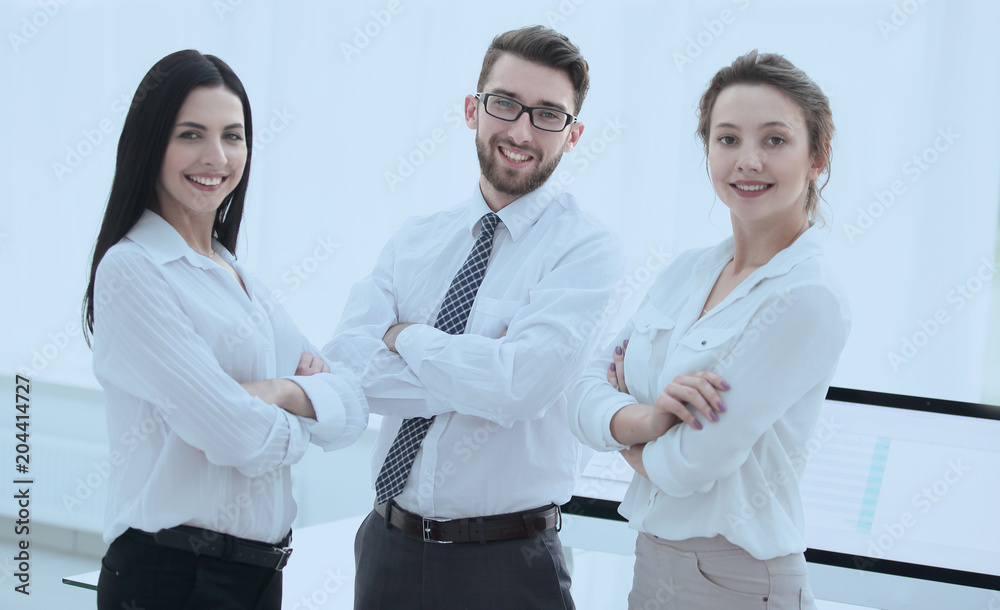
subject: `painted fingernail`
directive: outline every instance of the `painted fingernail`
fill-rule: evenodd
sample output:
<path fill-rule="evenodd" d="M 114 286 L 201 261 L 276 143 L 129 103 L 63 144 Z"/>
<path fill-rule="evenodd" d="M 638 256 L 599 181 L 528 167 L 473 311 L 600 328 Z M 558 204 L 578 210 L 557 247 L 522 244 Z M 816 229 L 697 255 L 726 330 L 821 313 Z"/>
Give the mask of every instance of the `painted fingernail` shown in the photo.
<path fill-rule="evenodd" d="M 722 383 L 723 388 L 726 390 L 730 389 L 731 387 L 729 383 L 727 381 L 723 380 Z"/>
<path fill-rule="evenodd" d="M 615 363 L 613 361 L 610 365 L 610 369 L 611 371 L 615 371 L 616 369 Z"/>
<path fill-rule="evenodd" d="M 717 422 L 718 421 L 718 417 L 716 413 L 714 411 L 710 411 L 709 413 L 709 417 L 713 422 Z"/>
<path fill-rule="evenodd" d="M 615 350 L 615 354 L 620 356 L 621 354 L 622 356 L 623 351 L 621 346 L 616 346 Z"/>
<path fill-rule="evenodd" d="M 726 405 L 721 401 L 717 402 L 718 410 L 721 412 L 725 412 L 727 409 Z"/>
<path fill-rule="evenodd" d="M 699 420 L 696 420 L 694 424 L 694 427 L 699 430 L 703 430 L 703 426 Z"/>
<path fill-rule="evenodd" d="M 627 347 L 629 340 L 627 339 L 625 339 L 622 346 Z"/>

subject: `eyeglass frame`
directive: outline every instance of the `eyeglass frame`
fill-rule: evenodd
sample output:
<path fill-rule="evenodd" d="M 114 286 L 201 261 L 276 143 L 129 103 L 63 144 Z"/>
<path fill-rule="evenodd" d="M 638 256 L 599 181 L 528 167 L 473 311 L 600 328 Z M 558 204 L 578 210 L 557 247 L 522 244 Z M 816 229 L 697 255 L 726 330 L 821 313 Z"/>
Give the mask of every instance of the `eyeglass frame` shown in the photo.
<path fill-rule="evenodd" d="M 550 133 L 562 133 L 571 124 L 578 122 L 578 117 L 560 109 L 546 106 L 528 106 L 513 98 L 500 94 L 488 92 L 478 92 L 474 94 L 475 98 L 483 103 L 485 112 L 490 116 L 506 122 L 513 122 L 518 120 L 526 111 L 529 116 L 529 121 L 534 128 Z M 566 123 L 558 130 L 546 129 L 535 124 L 532 111 L 537 109 L 540 110 L 546 110 L 565 114 L 567 118 Z M 518 105 L 522 108 L 514 117 L 509 119 L 497 116 L 489 112 L 487 102 L 488 96 L 493 96 L 508 100 Z"/>

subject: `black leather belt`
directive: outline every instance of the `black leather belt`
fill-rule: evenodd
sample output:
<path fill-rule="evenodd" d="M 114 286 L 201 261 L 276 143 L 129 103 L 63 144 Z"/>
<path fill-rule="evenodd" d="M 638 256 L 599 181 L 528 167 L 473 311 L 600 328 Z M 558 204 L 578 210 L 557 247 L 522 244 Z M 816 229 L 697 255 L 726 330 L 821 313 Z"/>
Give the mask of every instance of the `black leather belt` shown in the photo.
<path fill-rule="evenodd" d="M 558 506 L 552 505 L 519 513 L 470 518 L 443 520 L 422 517 L 399 507 L 393 500 L 387 503 L 375 504 L 375 511 L 386 520 L 387 526 L 391 525 L 410 535 L 421 538 L 424 542 L 447 543 L 486 542 L 534 537 L 538 533 L 552 528 L 561 529 L 561 512 Z"/>
<path fill-rule="evenodd" d="M 131 528 L 126 533 L 130 535 L 164 547 L 191 552 L 198 556 L 206 556 L 281 571 L 287 563 L 292 551 L 288 546 L 291 540 L 291 532 L 275 545 L 246 539 L 201 528 L 189 526 L 178 526 L 160 530 L 154 534 Z"/>

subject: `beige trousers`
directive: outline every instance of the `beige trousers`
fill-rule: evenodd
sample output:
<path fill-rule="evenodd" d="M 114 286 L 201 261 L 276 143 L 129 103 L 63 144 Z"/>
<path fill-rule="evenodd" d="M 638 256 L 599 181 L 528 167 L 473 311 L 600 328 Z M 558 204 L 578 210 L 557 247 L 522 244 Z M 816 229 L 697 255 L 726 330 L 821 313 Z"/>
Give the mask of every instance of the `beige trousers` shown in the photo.
<path fill-rule="evenodd" d="M 748 609 L 771 610 L 815 610 L 816 606 L 809 586 L 807 565 L 802 553 L 760 561 L 722 536 L 672 541 L 641 532 L 637 539 L 633 587 L 628 597 L 629 610 L 739 610 Z"/>

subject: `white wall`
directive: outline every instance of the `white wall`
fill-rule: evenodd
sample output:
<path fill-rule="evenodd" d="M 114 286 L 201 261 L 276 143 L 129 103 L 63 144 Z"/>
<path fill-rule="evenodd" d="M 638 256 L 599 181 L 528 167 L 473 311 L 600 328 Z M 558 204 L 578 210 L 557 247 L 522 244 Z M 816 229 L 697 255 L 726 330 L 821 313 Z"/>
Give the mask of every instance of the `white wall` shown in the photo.
<path fill-rule="evenodd" d="M 493 34 L 534 22 L 555 26 L 580 46 L 592 67 L 592 89 L 580 117 L 587 127 L 580 147 L 565 158 L 557 175 L 607 224 L 627 238 L 630 282 L 640 296 L 662 259 L 727 235 L 728 219 L 712 193 L 694 131 L 696 99 L 715 70 L 751 48 L 783 53 L 820 83 L 831 98 L 837 129 L 828 199 L 828 250 L 852 299 L 855 326 L 834 385 L 881 391 L 1000 404 L 1000 290 L 995 280 L 1000 182 L 998 41 L 995 31 L 1000 5 L 989 0 L 942 2 L 919 0 L 835 0 L 819 3 L 784 0 L 683 1 L 519 0 L 500 4 L 369 0 L 352 2 L 7 0 L 0 7 L 0 247 L 1 315 L 0 374 L 10 380 L 18 369 L 51 389 L 36 399 L 35 439 L 60 474 L 36 506 L 37 516 L 84 529 L 101 511 L 88 503 L 86 517 L 68 515 L 59 495 L 88 469 L 103 440 L 103 415 L 78 321 L 89 261 L 112 177 L 115 151 L 125 107 L 144 73 L 166 53 L 189 47 L 222 56 L 243 79 L 253 104 L 257 141 L 240 254 L 267 284 L 283 293 L 285 305 L 315 343 L 323 344 L 335 325 L 350 286 L 369 270 L 383 244 L 406 216 L 451 205 L 472 191 L 477 174 L 472 133 L 458 120 L 461 101 L 475 86 L 483 53 Z M 310 456 L 305 476 L 322 476 L 322 466 L 367 472 L 367 464 L 357 456 Z M 304 516 L 327 517 L 331 498 L 314 486 L 298 490 Z M 13 453 L 10 414 L 0 421 L 4 464 Z M 892 365 L 890 353 L 901 354 L 905 339 L 919 343 L 908 362 Z M 927 323 L 940 309 L 949 320 L 934 331 Z M 57 457 L 72 448 L 77 459 Z"/>
<path fill-rule="evenodd" d="M 728 219 L 711 190 L 694 130 L 696 101 L 714 70 L 751 48 L 784 53 L 820 83 L 831 97 L 836 125 L 832 179 L 826 193 L 830 253 L 852 298 L 856 323 L 834 385 L 999 404 L 998 389 L 987 390 L 986 358 L 996 363 L 1000 318 L 994 292 L 1000 156 L 995 102 L 1000 91 L 995 24 L 1000 6 L 987 0 L 963 2 L 738 0 L 709 2 L 589 1 L 483 3 L 335 2 L 72 2 L 15 0 L 0 7 L 8 43 L 0 49 L 0 72 L 4 76 L 1 175 L 7 188 L 0 217 L 0 260 L 8 296 L 0 305 L 5 326 L 0 371 L 28 370 L 41 380 L 96 388 L 78 323 L 89 258 L 111 181 L 116 144 L 126 104 L 146 70 L 169 51 L 191 47 L 220 55 L 242 76 L 255 110 L 257 141 L 241 254 L 268 284 L 283 293 L 285 304 L 316 344 L 327 341 L 351 285 L 368 271 L 381 247 L 405 216 L 453 204 L 473 189 L 477 172 L 471 132 L 459 120 L 460 101 L 474 88 L 484 50 L 492 34 L 528 23 L 552 24 L 579 44 L 592 66 L 592 91 L 580 116 L 588 129 L 557 173 L 588 207 L 626 238 L 631 262 L 629 279 L 642 293 L 658 263 L 649 250 L 674 255 L 685 248 L 713 243 L 728 233 Z M 925 323 L 940 309 L 948 319 L 937 332 Z M 915 351 L 904 351 L 904 339 L 917 343 Z"/>

